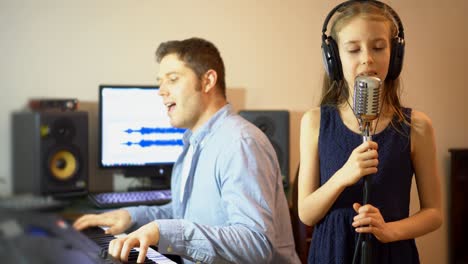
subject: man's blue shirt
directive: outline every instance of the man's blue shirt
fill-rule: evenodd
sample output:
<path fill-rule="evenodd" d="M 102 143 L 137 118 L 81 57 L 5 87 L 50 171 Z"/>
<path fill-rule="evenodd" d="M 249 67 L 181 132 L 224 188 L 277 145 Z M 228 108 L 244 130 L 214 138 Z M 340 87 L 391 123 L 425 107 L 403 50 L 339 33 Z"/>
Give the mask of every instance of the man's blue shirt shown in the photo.
<path fill-rule="evenodd" d="M 125 208 L 130 212 L 133 223 L 139 226 L 155 221 L 159 226 L 160 231 L 159 252 L 183 256 L 185 262 L 220 263 L 300 263 L 295 251 L 288 206 L 284 192 L 280 170 L 274 148 L 262 131 L 235 113 L 228 103 L 222 108 L 206 123 L 193 134 L 189 129 L 184 135 L 184 150 L 174 165 L 171 180 L 172 202 L 163 206 L 144 206 Z M 185 189 L 181 190 L 181 175 L 184 159 L 190 143 L 194 149 L 191 169 L 185 185 Z M 180 192 L 184 192 L 182 201 Z"/>

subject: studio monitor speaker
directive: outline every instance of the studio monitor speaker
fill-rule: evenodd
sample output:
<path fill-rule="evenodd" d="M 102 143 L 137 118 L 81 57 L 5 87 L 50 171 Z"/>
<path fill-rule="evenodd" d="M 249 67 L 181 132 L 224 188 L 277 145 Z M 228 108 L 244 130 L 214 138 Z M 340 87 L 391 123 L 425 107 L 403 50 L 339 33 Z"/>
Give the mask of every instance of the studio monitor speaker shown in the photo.
<path fill-rule="evenodd" d="M 290 121 L 289 115 L 289 111 L 283 110 L 243 110 L 238 113 L 252 123 L 265 133 L 275 149 L 278 159 L 282 175 L 284 188 L 288 188 L 289 184 L 289 134 Z"/>
<path fill-rule="evenodd" d="M 83 195 L 87 193 L 88 171 L 88 113 L 80 111 L 25 111 L 23 112 L 13 112 L 12 117 L 12 154 L 13 190 L 15 194 L 28 193 L 40 195 L 50 195 L 58 197 Z"/>

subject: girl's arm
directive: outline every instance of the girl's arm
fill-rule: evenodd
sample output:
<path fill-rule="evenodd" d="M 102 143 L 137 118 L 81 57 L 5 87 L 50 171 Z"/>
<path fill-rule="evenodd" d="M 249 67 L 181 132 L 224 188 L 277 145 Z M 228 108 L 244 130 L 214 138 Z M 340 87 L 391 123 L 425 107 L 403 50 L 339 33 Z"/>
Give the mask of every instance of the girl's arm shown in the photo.
<path fill-rule="evenodd" d="M 423 112 L 412 111 L 411 140 L 411 156 L 415 172 L 415 176 L 420 203 L 420 210 L 410 217 L 397 221 L 386 223 L 383 218 L 378 209 L 370 205 L 366 205 L 362 206 L 358 204 L 354 204 L 355 210 L 359 213 L 354 219 L 353 227 L 357 227 L 356 232 L 372 233 L 382 242 L 391 242 L 401 240 L 412 239 L 423 235 L 435 230 L 440 227 L 442 222 L 440 177 L 438 171 L 434 133 L 431 121 Z M 363 228 L 358 226 L 371 224 Z"/>
<path fill-rule="evenodd" d="M 354 149 L 345 165 L 341 168 L 324 184 L 320 186 L 319 160 L 318 149 L 318 142 L 320 127 L 320 108 L 315 108 L 305 113 L 301 121 L 300 142 L 300 165 L 298 187 L 298 207 L 299 217 L 303 223 L 310 226 L 315 225 L 318 221 L 324 217 L 338 197 L 346 187 L 356 183 L 361 177 L 377 172 L 377 167 L 378 163 L 377 156 L 377 145 L 374 141 L 366 142 Z"/>

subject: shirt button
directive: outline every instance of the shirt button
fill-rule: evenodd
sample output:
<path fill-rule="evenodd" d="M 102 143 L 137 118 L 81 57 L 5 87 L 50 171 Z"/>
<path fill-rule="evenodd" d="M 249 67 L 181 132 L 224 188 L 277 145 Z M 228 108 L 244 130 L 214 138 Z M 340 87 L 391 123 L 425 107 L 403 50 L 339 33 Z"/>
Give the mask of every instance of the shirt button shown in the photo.
<path fill-rule="evenodd" d="M 167 249 L 167 252 L 171 253 L 173 250 L 172 246 L 169 245 Z"/>

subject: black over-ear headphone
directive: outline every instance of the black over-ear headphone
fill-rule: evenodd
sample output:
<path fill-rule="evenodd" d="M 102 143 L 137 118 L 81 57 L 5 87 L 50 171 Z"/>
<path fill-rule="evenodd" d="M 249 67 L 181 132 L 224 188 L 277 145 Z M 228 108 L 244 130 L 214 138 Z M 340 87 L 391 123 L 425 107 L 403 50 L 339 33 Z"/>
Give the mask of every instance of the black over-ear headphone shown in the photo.
<path fill-rule="evenodd" d="M 339 81 L 343 80 L 343 72 L 337 44 L 335 40 L 330 36 L 326 35 L 327 28 L 329 21 L 336 12 L 350 4 L 357 2 L 370 2 L 381 8 L 386 8 L 392 16 L 398 28 L 398 35 L 392 40 L 391 47 L 391 52 L 388 72 L 386 79 L 395 80 L 399 75 L 402 69 L 405 45 L 404 36 L 404 31 L 402 23 L 397 13 L 388 5 L 382 2 L 374 0 L 349 0 L 342 3 L 332 9 L 325 19 L 322 31 L 322 53 L 324 66 L 329 78 L 333 81 Z"/>

